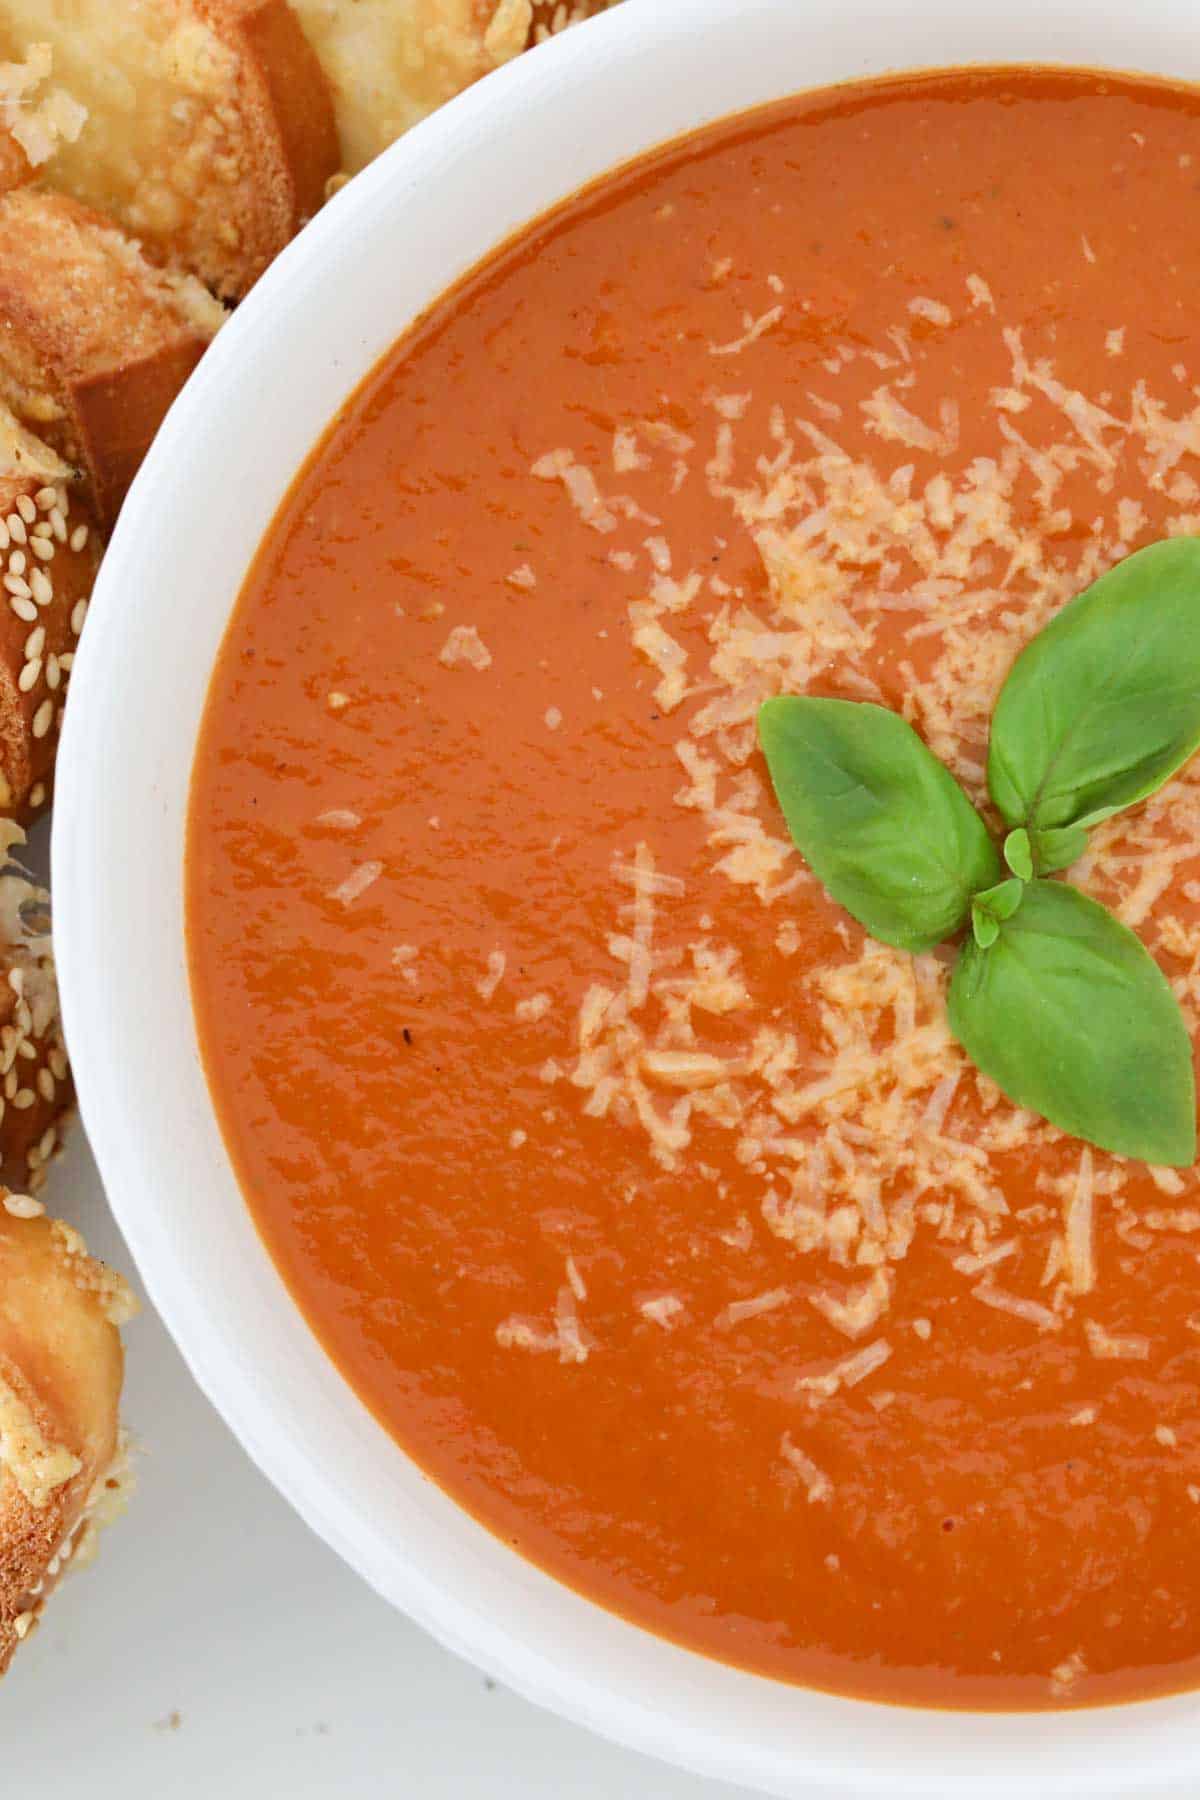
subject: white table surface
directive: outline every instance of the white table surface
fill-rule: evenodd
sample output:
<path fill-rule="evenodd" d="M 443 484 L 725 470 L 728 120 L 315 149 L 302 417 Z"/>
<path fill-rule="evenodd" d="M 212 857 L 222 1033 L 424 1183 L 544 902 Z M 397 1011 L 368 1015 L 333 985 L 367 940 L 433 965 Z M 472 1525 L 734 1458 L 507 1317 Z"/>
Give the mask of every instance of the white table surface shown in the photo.
<path fill-rule="evenodd" d="M 511 1800 L 650 1800 L 726 1800 L 742 1791 L 675 1772 L 563 1723 L 487 1682 L 379 1599 L 313 1536 L 257 1472 L 195 1385 L 157 1318 L 147 1309 L 128 1331 L 127 1419 L 141 1443 L 138 1492 L 127 1516 L 106 1533 L 96 1565 L 65 1583 L 0 1688 L 3 1795 L 51 1795 L 56 1800 L 364 1800 Z M 78 1125 L 48 1195 L 53 1208 L 80 1225 L 96 1253 L 132 1272 Z"/>

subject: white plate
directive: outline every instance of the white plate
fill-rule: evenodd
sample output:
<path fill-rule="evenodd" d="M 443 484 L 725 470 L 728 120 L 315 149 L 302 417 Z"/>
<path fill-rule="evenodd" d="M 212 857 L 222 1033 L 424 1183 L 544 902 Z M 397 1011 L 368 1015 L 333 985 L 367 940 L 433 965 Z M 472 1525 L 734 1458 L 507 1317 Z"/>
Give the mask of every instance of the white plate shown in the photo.
<path fill-rule="evenodd" d="M 102 573 L 75 673 L 61 757 L 53 849 L 56 928 L 67 1030 L 86 1125 L 113 1205 L 151 1295 L 204 1388 L 270 1478 L 311 1524 L 387 1598 L 521 1693 L 613 1737 L 699 1771 L 797 1796 L 819 1783 L 860 1795 L 1135 1795 L 1152 1783 L 1200 1778 L 1200 1699 L 1185 1697 L 1090 1713 L 1008 1717 L 922 1713 L 833 1698 L 742 1673 L 665 1643 L 574 1595 L 493 1539 L 427 1479 L 366 1413 L 310 1334 L 257 1238 L 224 1151 L 199 1064 L 185 970 L 181 879 L 188 775 L 210 668 L 245 569 L 299 462 L 341 401 L 420 309 L 499 240 L 594 175 L 704 121 L 796 89 L 899 67 L 983 61 L 1062 61 L 1200 77 L 1200 35 L 1190 0 L 823 0 L 804 5 L 778 0 L 639 0 L 515 63 L 434 116 L 346 189 L 275 265 L 215 343 L 167 422 L 126 506 Z"/>

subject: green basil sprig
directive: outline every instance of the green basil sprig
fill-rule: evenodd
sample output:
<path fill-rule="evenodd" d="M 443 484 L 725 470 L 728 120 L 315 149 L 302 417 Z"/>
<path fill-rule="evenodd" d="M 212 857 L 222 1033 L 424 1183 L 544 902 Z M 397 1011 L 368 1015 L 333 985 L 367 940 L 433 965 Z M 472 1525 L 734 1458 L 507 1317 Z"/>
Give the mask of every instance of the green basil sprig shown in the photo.
<path fill-rule="evenodd" d="M 1069 886 L 1043 879 L 1082 856 L 1089 827 L 1154 793 L 1200 745 L 1200 539 L 1174 539 L 1132 555 L 1070 603 L 1018 656 L 994 711 L 988 764 L 990 794 L 1008 829 L 1001 858 L 981 817 L 948 772 L 900 716 L 870 704 L 792 695 L 769 700 L 758 711 L 759 738 L 791 836 L 829 893 L 877 939 L 910 952 L 925 951 L 969 927 L 950 986 L 949 1022 L 966 1051 L 1012 1100 L 1105 1150 L 1157 1164 L 1188 1165 L 1196 1157 L 1196 1104 L 1192 1049 L 1182 1014 L 1166 980 L 1137 937 L 1100 906 Z"/>

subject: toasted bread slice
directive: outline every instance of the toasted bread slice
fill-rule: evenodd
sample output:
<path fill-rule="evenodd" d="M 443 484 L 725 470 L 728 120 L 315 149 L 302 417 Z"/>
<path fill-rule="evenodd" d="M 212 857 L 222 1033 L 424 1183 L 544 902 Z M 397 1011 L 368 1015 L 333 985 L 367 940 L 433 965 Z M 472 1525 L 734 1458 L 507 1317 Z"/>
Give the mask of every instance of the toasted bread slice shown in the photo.
<path fill-rule="evenodd" d="M 223 319 L 223 309 L 197 281 L 152 268 L 133 242 L 99 215 L 65 197 L 22 186 L 0 196 L 0 396 L 24 426 L 46 440 L 54 451 L 83 474 L 94 512 L 106 531 L 167 409 Z"/>
<path fill-rule="evenodd" d="M 63 702 L 101 551 L 100 534 L 71 469 L 49 447 L 23 429 L 9 411 L 0 404 L 0 814 L 25 823 L 37 816 L 49 803 Z"/>
<path fill-rule="evenodd" d="M 37 42 L 51 45 L 55 75 L 88 115 L 74 143 L 60 143 L 44 171 L 47 183 L 107 213 L 139 241 L 152 261 L 194 274 L 225 298 L 240 297 L 319 205 L 339 161 L 330 90 L 286 0 L 6 0 L 0 12 L 0 50 L 23 55 Z"/>
<path fill-rule="evenodd" d="M 533 20 L 532 0 L 292 0 L 293 7 L 332 86 L 345 171 L 353 174 L 419 120 L 492 69 L 519 53 L 526 46 Z"/>
<path fill-rule="evenodd" d="M 77 1232 L 41 1217 L 27 1216 L 37 1204 L 0 1191 L 0 1673 L 36 1620 L 44 1600 L 87 1527 L 90 1512 L 106 1502 L 109 1483 L 119 1480 L 121 1445 L 118 1411 L 123 1378 L 123 1356 L 118 1326 L 134 1311 L 132 1298 L 121 1279 L 90 1258 Z"/>

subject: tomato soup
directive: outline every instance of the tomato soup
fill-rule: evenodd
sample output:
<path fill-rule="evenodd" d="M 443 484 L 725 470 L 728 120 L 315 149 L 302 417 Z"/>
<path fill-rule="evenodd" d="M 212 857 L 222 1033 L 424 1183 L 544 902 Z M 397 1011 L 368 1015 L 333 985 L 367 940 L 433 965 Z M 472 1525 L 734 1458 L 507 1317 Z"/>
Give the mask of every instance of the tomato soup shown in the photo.
<path fill-rule="evenodd" d="M 1200 1679 L 1200 1189 L 1194 1174 L 1105 1155 L 1011 1105 L 968 1061 L 946 1027 L 946 959 L 877 945 L 826 895 L 791 844 L 754 737 L 757 706 L 780 692 L 868 699 L 901 711 L 985 811 L 987 719 L 1015 654 L 1066 600 L 1133 548 L 1200 527 L 1200 97 L 1190 91 L 1078 72 L 956 72 L 807 95 L 712 128 L 600 183 L 502 249 L 408 331 L 336 419 L 266 536 L 217 665 L 193 779 L 187 896 L 195 1005 L 215 1104 L 253 1216 L 294 1297 L 355 1390 L 418 1463 L 495 1533 L 578 1590 L 676 1642 L 770 1676 L 872 1698 L 959 1707 L 1052 1707 L 1150 1696 Z M 1193 1033 L 1200 1001 L 1200 779 L 1193 764 L 1150 801 L 1099 828 L 1071 877 L 1138 932 L 1169 978 Z"/>

